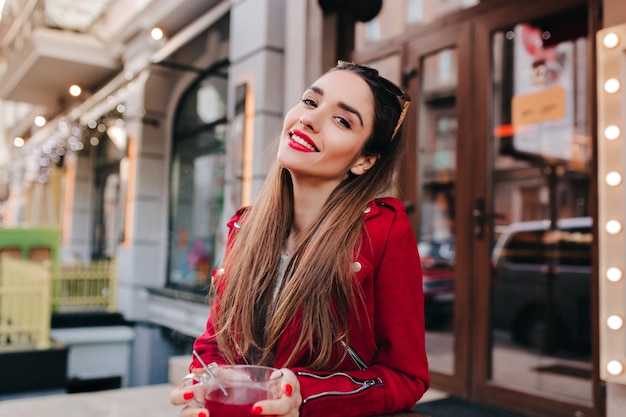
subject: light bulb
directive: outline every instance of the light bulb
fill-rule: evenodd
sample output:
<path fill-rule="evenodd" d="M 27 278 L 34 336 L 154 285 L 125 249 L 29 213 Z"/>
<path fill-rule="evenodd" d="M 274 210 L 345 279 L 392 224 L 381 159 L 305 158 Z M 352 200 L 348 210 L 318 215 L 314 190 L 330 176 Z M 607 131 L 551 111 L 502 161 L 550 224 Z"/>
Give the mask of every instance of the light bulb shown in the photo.
<path fill-rule="evenodd" d="M 620 375 L 624 370 L 624 366 L 620 361 L 616 360 L 612 360 L 607 363 L 606 370 L 612 375 Z"/>
<path fill-rule="evenodd" d="M 160 28 L 156 27 L 151 30 L 151 37 L 155 40 L 159 40 L 163 38 L 164 34 L 162 30 Z"/>
<path fill-rule="evenodd" d="M 622 328 L 623 324 L 623 318 L 618 315 L 612 315 L 608 317 L 606 322 L 608 327 L 613 330 L 618 330 Z"/>
<path fill-rule="evenodd" d="M 620 40 L 617 34 L 613 33 L 608 33 L 604 36 L 603 41 L 603 43 L 605 47 L 609 48 L 613 48 L 617 46 L 618 45 Z"/>
<path fill-rule="evenodd" d="M 618 138 L 620 136 L 621 132 L 620 128 L 618 126 L 614 125 L 610 125 L 605 128 L 604 133 L 606 138 L 610 140 L 614 140 Z"/>
<path fill-rule="evenodd" d="M 620 82 L 618 79 L 612 78 L 607 80 L 604 84 L 604 88 L 607 93 L 616 93 L 620 88 Z"/>
<path fill-rule="evenodd" d="M 616 220 L 609 220 L 606 224 L 605 226 L 605 230 L 610 234 L 614 235 L 620 233 L 622 229 L 622 225 L 620 221 Z"/>
<path fill-rule="evenodd" d="M 614 282 L 618 282 L 622 279 L 623 275 L 623 273 L 621 269 L 617 267 L 611 267 L 607 269 L 606 273 L 606 277 L 609 281 Z"/>
<path fill-rule="evenodd" d="M 46 121 L 45 117 L 41 116 L 36 116 L 34 121 L 35 125 L 39 127 L 43 127 L 46 123 Z"/>
<path fill-rule="evenodd" d="M 72 96 L 77 97 L 82 93 L 82 90 L 80 86 L 76 85 L 71 85 L 69 88 L 69 92 Z"/>
<path fill-rule="evenodd" d="M 605 178 L 606 184 L 610 186 L 616 186 L 620 184 L 622 180 L 622 177 L 620 173 L 615 171 L 613 171 L 606 174 Z"/>

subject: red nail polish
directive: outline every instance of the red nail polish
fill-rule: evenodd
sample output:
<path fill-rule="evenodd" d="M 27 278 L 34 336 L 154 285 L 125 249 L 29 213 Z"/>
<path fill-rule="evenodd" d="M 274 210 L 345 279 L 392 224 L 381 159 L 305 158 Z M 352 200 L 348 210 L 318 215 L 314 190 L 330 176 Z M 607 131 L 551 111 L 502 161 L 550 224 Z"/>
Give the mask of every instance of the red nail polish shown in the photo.
<path fill-rule="evenodd" d="M 291 396 L 293 392 L 293 388 L 291 384 L 286 384 L 284 388 L 284 391 L 287 396 Z"/>
<path fill-rule="evenodd" d="M 198 417 L 209 417 L 206 415 L 208 414 L 203 411 L 202 411 L 198 413 Z"/>
<path fill-rule="evenodd" d="M 258 406 L 254 406 L 253 408 L 252 406 L 251 413 L 254 414 L 261 414 L 263 412 L 262 407 Z"/>
<path fill-rule="evenodd" d="M 192 399 L 194 396 L 194 392 L 192 391 L 186 391 L 188 392 L 184 392 L 183 397 L 186 400 Z"/>

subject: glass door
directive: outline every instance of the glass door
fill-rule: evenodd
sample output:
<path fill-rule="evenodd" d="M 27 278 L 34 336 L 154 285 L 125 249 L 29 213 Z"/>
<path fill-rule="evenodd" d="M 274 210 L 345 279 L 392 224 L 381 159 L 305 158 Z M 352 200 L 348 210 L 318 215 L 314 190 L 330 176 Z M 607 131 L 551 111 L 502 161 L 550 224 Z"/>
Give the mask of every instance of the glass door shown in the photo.
<path fill-rule="evenodd" d="M 450 374 L 454 372 L 454 340 L 455 260 L 455 198 L 457 171 L 456 167 L 457 127 L 456 88 L 458 83 L 456 70 L 458 52 L 456 47 L 449 47 L 424 56 L 422 61 L 423 71 L 420 100 L 420 125 L 418 163 L 420 183 L 419 187 L 418 224 L 418 247 L 422 263 L 423 285 L 425 296 L 425 313 L 426 325 L 429 331 L 429 361 L 431 369 Z"/>
<path fill-rule="evenodd" d="M 590 316 L 592 223 L 591 216 L 591 142 L 585 117 L 588 96 L 584 74 L 586 70 L 586 13 L 582 9 L 580 33 L 558 34 L 561 19 L 546 19 L 542 22 L 523 22 L 492 33 L 492 54 L 498 65 L 493 66 L 493 116 L 492 191 L 492 211 L 497 214 L 492 232 L 494 246 L 491 302 L 492 378 L 497 381 L 587 401 L 591 400 L 591 367 L 590 358 L 591 320 Z M 518 359 L 513 368 L 508 358 L 512 351 Z"/>
<path fill-rule="evenodd" d="M 592 55 L 589 32 L 589 4 L 560 1 L 539 9 L 518 7 L 515 12 L 494 12 L 478 19 L 476 27 L 476 50 L 488 51 L 489 56 L 476 61 L 478 100 L 486 103 L 487 123 L 475 125 L 484 150 L 475 162 L 487 170 L 479 170 L 474 191 L 474 257 L 483 261 L 474 264 L 476 306 L 484 312 L 473 311 L 474 317 L 481 317 L 473 344 L 473 357 L 478 366 L 473 374 L 472 392 L 475 399 L 541 415 L 560 416 L 600 416 L 598 378 L 593 359 L 593 234 L 594 191 L 592 117 L 593 92 L 589 65 Z"/>
<path fill-rule="evenodd" d="M 436 385 L 458 395 L 467 395 L 467 388 L 463 381 L 468 371 L 467 305 L 465 298 L 469 282 L 467 250 L 456 251 L 457 247 L 467 248 L 467 224 L 458 214 L 468 209 L 468 195 L 459 183 L 464 182 L 469 170 L 472 141 L 471 135 L 462 135 L 470 128 L 468 115 L 463 106 L 469 99 L 470 72 L 466 70 L 470 65 L 469 25 L 459 25 L 434 32 L 409 45 L 409 62 L 416 70 L 417 76 L 411 82 L 416 124 L 415 135 L 410 141 L 415 162 L 411 176 L 415 181 L 410 199 L 413 209 L 411 213 L 422 263 L 423 283 L 425 297 L 426 341 L 432 380 Z"/>

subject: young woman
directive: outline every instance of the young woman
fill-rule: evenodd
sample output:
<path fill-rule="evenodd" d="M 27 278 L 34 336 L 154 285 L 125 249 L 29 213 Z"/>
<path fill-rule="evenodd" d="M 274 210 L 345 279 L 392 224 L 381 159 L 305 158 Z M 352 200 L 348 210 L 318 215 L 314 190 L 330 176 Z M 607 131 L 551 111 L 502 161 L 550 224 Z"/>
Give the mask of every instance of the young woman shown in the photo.
<path fill-rule="evenodd" d="M 216 294 L 204 334 L 195 341 L 195 349 L 206 363 L 226 364 L 239 363 L 263 364 L 283 369 L 283 393 L 281 399 L 257 402 L 252 409 L 253 414 L 288 416 L 373 416 L 412 408 L 429 387 L 425 340 L 421 269 L 415 240 L 403 204 L 393 197 L 379 198 L 389 187 L 403 149 L 402 125 L 410 97 L 374 69 L 341 61 L 305 91 L 299 103 L 286 114 L 275 163 L 254 206 L 240 209 L 229 223 L 228 247 L 222 267 L 213 272 Z M 173 404 L 185 405 L 180 416 L 207 417 L 211 412 L 188 400 L 198 393 L 183 386 L 172 393 Z M 202 367 L 194 358 L 190 370 Z"/>

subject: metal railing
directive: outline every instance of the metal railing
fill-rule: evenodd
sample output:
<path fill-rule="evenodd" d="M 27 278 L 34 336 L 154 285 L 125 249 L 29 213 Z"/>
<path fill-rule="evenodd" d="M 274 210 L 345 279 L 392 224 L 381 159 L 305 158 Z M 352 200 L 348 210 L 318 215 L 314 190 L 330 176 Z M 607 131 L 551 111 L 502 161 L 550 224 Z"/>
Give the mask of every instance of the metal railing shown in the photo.
<path fill-rule="evenodd" d="M 116 264 L 114 260 L 100 260 L 85 264 L 63 265 L 53 272 L 52 293 L 52 311 L 59 313 L 82 312 L 114 312 L 116 307 Z"/>

